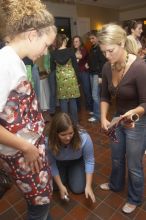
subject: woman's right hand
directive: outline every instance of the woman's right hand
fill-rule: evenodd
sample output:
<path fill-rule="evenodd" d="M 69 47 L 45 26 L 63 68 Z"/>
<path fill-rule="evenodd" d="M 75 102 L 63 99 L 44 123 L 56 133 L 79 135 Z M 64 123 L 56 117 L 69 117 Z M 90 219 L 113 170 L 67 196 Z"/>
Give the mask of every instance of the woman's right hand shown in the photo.
<path fill-rule="evenodd" d="M 60 187 L 60 193 L 61 199 L 64 199 L 65 195 L 68 196 L 68 192 L 66 187 L 63 185 Z"/>
<path fill-rule="evenodd" d="M 30 143 L 27 143 L 27 147 L 26 147 L 24 152 L 23 150 L 23 154 L 25 159 L 26 164 L 30 167 L 33 173 L 40 173 L 38 172 L 42 169 L 43 165 L 42 160 L 40 156 L 39 149 Z"/>
<path fill-rule="evenodd" d="M 107 131 L 110 124 L 110 122 L 105 118 L 106 119 L 101 119 L 101 128 L 106 131 Z"/>

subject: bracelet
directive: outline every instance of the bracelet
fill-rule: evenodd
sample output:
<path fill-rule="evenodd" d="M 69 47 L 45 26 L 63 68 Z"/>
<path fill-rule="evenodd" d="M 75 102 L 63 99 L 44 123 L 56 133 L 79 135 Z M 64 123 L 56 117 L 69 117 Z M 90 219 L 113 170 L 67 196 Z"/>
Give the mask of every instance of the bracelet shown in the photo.
<path fill-rule="evenodd" d="M 131 121 L 134 122 L 138 121 L 139 120 L 139 116 L 136 112 L 134 115 L 133 113 L 130 117 Z"/>

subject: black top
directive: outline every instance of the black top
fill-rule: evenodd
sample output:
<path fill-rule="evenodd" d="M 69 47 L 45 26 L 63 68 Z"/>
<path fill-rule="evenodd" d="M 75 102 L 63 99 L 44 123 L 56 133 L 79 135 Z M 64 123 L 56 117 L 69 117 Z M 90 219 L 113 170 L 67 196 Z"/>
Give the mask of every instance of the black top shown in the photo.
<path fill-rule="evenodd" d="M 100 78 L 101 76 L 103 66 L 106 61 L 106 59 L 103 54 L 98 45 L 94 46 L 92 46 L 90 50 L 88 59 L 89 69 L 89 73 L 92 74 L 96 74 L 97 76 L 97 73 Z"/>
<path fill-rule="evenodd" d="M 70 48 L 67 48 L 63 49 L 57 49 L 51 52 L 50 55 L 50 67 L 51 71 L 55 70 L 56 68 L 56 63 L 61 64 L 59 65 L 64 65 L 70 60 L 71 60 L 73 68 L 74 68 L 76 75 L 79 71 L 79 70 L 77 62 L 74 51 L 72 51 L 74 50 Z"/>
<path fill-rule="evenodd" d="M 129 110 L 130 110 L 137 107 L 138 106 L 142 106 L 144 109 L 146 114 L 146 66 L 145 62 L 141 59 L 137 58 L 131 65 L 118 86 L 116 87 L 115 88 L 112 82 L 112 72 L 110 63 L 108 62 L 104 65 L 102 73 L 103 74 L 102 81 L 102 86 L 101 101 L 110 102 L 111 96 L 114 95 L 116 96 L 116 110 L 117 114 L 123 114 Z"/>

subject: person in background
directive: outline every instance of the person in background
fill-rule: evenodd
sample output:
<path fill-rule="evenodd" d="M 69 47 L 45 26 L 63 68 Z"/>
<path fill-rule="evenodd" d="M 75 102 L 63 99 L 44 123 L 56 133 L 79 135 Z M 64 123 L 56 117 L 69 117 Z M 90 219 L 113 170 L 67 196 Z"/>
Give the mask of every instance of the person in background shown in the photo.
<path fill-rule="evenodd" d="M 135 114 L 140 119 L 135 122 L 130 121 L 126 123 L 121 123 L 116 129 L 117 141 L 111 141 L 112 167 L 110 178 L 108 183 L 101 184 L 100 186 L 102 190 L 112 190 L 116 192 L 122 190 L 125 184 L 126 166 L 127 164 L 128 176 L 128 198 L 122 209 L 123 213 L 132 213 L 142 202 L 144 187 L 144 176 L 142 162 L 145 150 L 144 139 L 145 141 L 146 127 L 146 85 L 146 66 L 143 60 L 132 53 L 128 53 L 129 49 L 126 44 L 127 38 L 125 30 L 118 25 L 114 24 L 106 24 L 101 30 L 98 35 L 100 48 L 105 55 L 108 61 L 103 67 L 102 76 L 101 112 L 101 125 L 103 130 L 108 131 L 110 124 L 108 117 L 108 111 L 111 104 L 111 100 L 115 100 L 115 117 L 121 116 L 120 117 L 126 120 L 130 119 Z"/>
<path fill-rule="evenodd" d="M 93 112 L 93 103 L 91 91 L 91 87 L 89 73 L 87 64 L 88 60 L 88 55 L 87 51 L 84 46 L 83 42 L 80 36 L 74 36 L 72 40 L 72 44 L 75 51 L 76 58 L 78 63 L 79 71 L 78 75 L 80 84 L 82 88 L 84 97 L 85 103 L 86 108 L 90 113 Z"/>
<path fill-rule="evenodd" d="M 0 159 L 5 169 L 7 169 L 18 187 L 24 196 L 26 200 L 28 208 L 28 220 L 50 220 L 49 209 L 49 205 L 52 195 L 52 181 L 49 164 L 46 156 L 45 147 L 45 139 L 43 134 L 44 126 L 44 122 L 41 114 L 38 109 L 38 102 L 33 88 L 31 82 L 28 81 L 26 66 L 22 60 L 25 56 L 34 61 L 39 57 L 43 55 L 48 47 L 54 40 L 56 36 L 56 29 L 54 25 L 54 18 L 48 11 L 43 3 L 38 0 L 14 0 L 1 0 L 0 15 L 1 26 L 0 27 L 0 38 L 4 41 L 8 38 L 9 43 L 0 50 L 0 63 L 1 69 L 0 80 L 1 84 L 0 89 Z"/>
<path fill-rule="evenodd" d="M 101 74 L 103 65 L 104 64 L 106 60 L 99 47 L 98 42 L 97 32 L 96 30 L 92 30 L 88 35 L 91 43 L 92 43 L 92 46 L 89 52 L 88 63 L 89 67 L 90 79 L 92 92 L 93 104 L 93 112 L 92 117 L 87 120 L 90 122 L 95 122 L 100 120 L 100 93 L 99 84 L 101 80 L 102 76 Z"/>
<path fill-rule="evenodd" d="M 55 113 L 56 109 L 56 75 L 55 71 L 51 71 L 50 68 L 50 52 L 54 50 L 55 50 L 56 46 L 55 40 L 52 45 L 49 47 L 47 52 L 44 56 L 44 68 L 46 72 L 47 74 L 48 72 L 48 80 L 50 91 L 50 102 L 49 100 L 50 106 L 49 112 L 52 117 Z"/>
<path fill-rule="evenodd" d="M 69 194 L 67 188 L 68 186 L 73 193 L 79 194 L 84 192 L 87 199 L 90 198 L 95 203 L 95 197 L 92 188 L 92 181 L 94 169 L 94 157 L 93 144 L 91 139 L 88 133 L 84 130 L 78 130 L 78 128 L 71 119 L 68 114 L 64 113 L 57 113 L 53 118 L 50 125 L 49 130 L 48 137 L 49 151 L 48 153 L 51 164 L 51 169 L 53 177 L 59 189 L 60 193 L 61 199 L 64 199 L 66 195 L 68 198 Z"/>
<path fill-rule="evenodd" d="M 24 60 L 23 61 L 26 67 L 27 71 L 27 77 L 30 82 L 31 82 L 33 87 L 34 87 L 34 83 L 32 74 L 33 62 L 32 60 L 27 57 L 26 57 L 22 59 Z"/>
<path fill-rule="evenodd" d="M 23 60 L 24 64 L 26 65 L 27 73 L 27 77 L 30 82 L 31 82 L 36 94 L 38 101 L 39 103 L 40 101 L 40 83 L 39 70 L 38 66 L 33 61 L 27 57 L 26 56 Z"/>
<path fill-rule="evenodd" d="M 75 123 L 78 123 L 78 116 L 76 98 L 80 97 L 79 87 L 78 82 L 78 67 L 76 59 L 75 54 L 72 48 L 67 48 L 67 44 L 68 40 L 67 36 L 64 34 L 58 34 L 56 38 L 56 50 L 52 51 L 51 54 L 50 67 L 51 71 L 55 71 L 56 73 L 56 81 L 57 93 L 57 97 L 59 100 L 60 105 L 62 113 L 63 112 L 65 112 L 70 114 L 72 119 Z"/>
<path fill-rule="evenodd" d="M 137 46 L 137 55 L 138 53 L 141 57 L 142 53 L 141 55 L 142 51 L 142 45 L 140 41 L 140 38 L 143 31 L 142 26 L 142 22 L 140 21 L 131 20 L 129 21 L 128 30 L 128 38 L 134 40 L 136 42 Z"/>

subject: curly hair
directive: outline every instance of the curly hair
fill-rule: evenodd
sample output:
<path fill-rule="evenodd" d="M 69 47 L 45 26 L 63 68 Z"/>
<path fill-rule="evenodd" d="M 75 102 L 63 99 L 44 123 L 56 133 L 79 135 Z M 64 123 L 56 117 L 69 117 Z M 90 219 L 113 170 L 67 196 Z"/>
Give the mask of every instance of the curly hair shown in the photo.
<path fill-rule="evenodd" d="M 1 38 L 3 39 L 7 36 L 11 37 L 12 38 L 16 36 L 17 34 L 22 33 L 29 30 L 30 29 L 35 29 L 38 31 L 41 29 L 48 27 L 54 26 L 54 19 L 51 13 L 47 10 L 45 5 L 39 0 L 0 0 L 1 5 L 0 8 L 0 19 L 1 23 L 0 30 Z"/>

